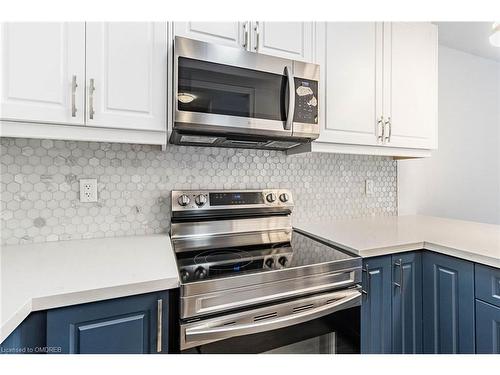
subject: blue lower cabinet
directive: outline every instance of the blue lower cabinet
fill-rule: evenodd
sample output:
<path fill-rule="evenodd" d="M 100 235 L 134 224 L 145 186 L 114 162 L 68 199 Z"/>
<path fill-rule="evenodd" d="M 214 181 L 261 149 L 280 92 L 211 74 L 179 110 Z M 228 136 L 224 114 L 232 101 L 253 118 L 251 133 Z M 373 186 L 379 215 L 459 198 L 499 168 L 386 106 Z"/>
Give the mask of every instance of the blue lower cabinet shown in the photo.
<path fill-rule="evenodd" d="M 500 269 L 477 264 L 475 266 L 475 296 L 476 298 L 497 306 L 500 307 Z"/>
<path fill-rule="evenodd" d="M 482 301 L 476 299 L 476 352 L 479 354 L 500 354 L 500 307 L 494 306 Z"/>
<path fill-rule="evenodd" d="M 168 321 L 169 311 L 168 292 L 159 292 L 66 307 L 47 311 L 47 346 L 59 348 L 61 353 L 95 354 L 129 354 L 152 353 L 168 353 L 169 326 Z"/>
<path fill-rule="evenodd" d="M 423 304 L 422 295 L 422 252 L 412 252 L 408 253 L 396 254 L 392 256 L 392 353 L 415 354 L 422 353 L 422 308 Z"/>
<path fill-rule="evenodd" d="M 423 345 L 424 353 L 475 353 L 474 278 L 474 263 L 431 252 L 424 252 L 423 257 Z"/>
<path fill-rule="evenodd" d="M 42 354 L 47 352 L 46 339 L 46 313 L 43 311 L 31 313 L 0 345 L 0 353 L 5 354 Z"/>
<path fill-rule="evenodd" d="M 361 310 L 361 353 L 368 354 L 391 353 L 391 338 L 392 334 L 391 311 L 391 298 L 392 294 L 391 277 L 392 268 L 391 265 L 391 256 L 385 256 L 365 259 L 363 262 L 363 296 Z"/>

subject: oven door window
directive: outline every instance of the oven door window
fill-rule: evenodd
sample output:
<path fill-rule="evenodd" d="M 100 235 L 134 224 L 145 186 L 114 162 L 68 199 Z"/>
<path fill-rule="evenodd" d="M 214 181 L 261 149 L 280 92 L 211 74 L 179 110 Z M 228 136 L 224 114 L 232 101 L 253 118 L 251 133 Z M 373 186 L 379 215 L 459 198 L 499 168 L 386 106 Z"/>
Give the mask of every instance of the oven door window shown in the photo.
<path fill-rule="evenodd" d="M 271 354 L 343 354 L 360 353 L 360 307 L 348 308 L 314 320 L 303 323 L 265 332 L 230 338 L 203 345 L 183 351 L 183 353 L 193 353 L 244 354 L 266 353 Z"/>
<path fill-rule="evenodd" d="M 286 121 L 286 110 L 288 106 L 287 83 L 286 77 L 282 75 L 208 62 L 184 57 L 178 57 L 178 80 L 177 107 L 179 111 L 184 111 L 262 119 L 282 121 Z"/>

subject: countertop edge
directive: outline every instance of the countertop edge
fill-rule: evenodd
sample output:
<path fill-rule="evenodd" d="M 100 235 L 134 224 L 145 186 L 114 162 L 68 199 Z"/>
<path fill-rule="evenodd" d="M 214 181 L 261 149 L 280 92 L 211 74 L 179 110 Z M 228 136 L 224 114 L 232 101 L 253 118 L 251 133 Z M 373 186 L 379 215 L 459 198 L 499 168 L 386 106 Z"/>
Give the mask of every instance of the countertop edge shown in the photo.
<path fill-rule="evenodd" d="M 363 249 L 356 249 L 338 242 L 313 233 L 296 226 L 292 228 L 299 232 L 313 237 L 333 246 L 335 246 L 365 258 L 394 254 L 410 251 L 425 250 L 432 251 L 446 255 L 496 268 L 500 268 L 500 259 L 471 252 L 467 250 L 455 248 L 428 241 L 422 241 L 403 243 L 388 246 Z"/>
<path fill-rule="evenodd" d="M 496 268 L 500 268 L 500 259 L 487 256 L 471 252 L 463 249 L 453 248 L 435 243 L 429 242 L 424 242 L 424 248 L 425 250 L 437 252 L 442 254 L 451 256 L 472 262 L 477 263 Z"/>
<path fill-rule="evenodd" d="M 174 289 L 180 286 L 178 277 L 171 277 L 162 279 L 147 281 L 129 284 L 124 284 L 96 289 L 85 290 L 48 296 L 34 296 L 24 303 L 0 328 L 0 345 L 32 312 L 88 303 L 102 301 L 110 299 L 127 297 L 130 296 Z"/>

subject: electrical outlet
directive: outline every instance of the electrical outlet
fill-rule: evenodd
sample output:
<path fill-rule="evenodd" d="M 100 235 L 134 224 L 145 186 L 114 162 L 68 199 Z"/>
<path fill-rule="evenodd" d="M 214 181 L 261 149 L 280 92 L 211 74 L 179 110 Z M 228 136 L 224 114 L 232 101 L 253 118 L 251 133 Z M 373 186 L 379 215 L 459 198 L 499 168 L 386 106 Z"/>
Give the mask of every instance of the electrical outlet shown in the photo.
<path fill-rule="evenodd" d="M 81 179 L 79 180 L 80 186 L 80 202 L 87 203 L 93 202 L 97 202 L 97 179 Z"/>
<path fill-rule="evenodd" d="M 368 196 L 370 196 L 374 194 L 374 181 L 370 179 L 366 179 L 368 180 L 365 180 L 365 194 Z"/>

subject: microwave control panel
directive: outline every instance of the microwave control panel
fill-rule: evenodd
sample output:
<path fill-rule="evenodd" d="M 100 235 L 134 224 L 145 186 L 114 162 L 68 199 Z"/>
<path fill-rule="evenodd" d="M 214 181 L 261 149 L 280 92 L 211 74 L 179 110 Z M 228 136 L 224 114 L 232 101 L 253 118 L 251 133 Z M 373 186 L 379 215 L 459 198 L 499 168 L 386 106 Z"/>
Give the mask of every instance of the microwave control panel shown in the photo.
<path fill-rule="evenodd" d="M 313 80 L 309 80 L 295 77 L 295 103 L 294 122 L 313 124 L 318 124 L 318 82 Z"/>

